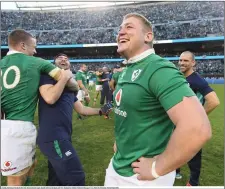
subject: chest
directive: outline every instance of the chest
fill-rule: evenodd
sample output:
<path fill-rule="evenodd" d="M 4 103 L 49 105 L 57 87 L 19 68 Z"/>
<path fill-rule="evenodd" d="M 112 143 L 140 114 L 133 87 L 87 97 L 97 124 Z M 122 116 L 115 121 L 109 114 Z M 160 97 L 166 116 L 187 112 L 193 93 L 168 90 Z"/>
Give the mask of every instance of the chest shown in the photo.
<path fill-rule="evenodd" d="M 152 107 L 151 105 L 154 105 L 158 103 L 158 102 L 156 98 L 149 88 L 149 74 L 143 69 L 140 68 L 136 69 L 128 69 L 124 72 L 123 72 L 119 75 L 118 82 L 116 89 L 114 93 L 114 99 L 117 107 L 125 108 L 126 109 L 139 110 L 147 108 L 148 109 Z"/>
<path fill-rule="evenodd" d="M 83 78 L 84 80 L 88 77 L 83 73 L 81 73 L 82 80 Z"/>

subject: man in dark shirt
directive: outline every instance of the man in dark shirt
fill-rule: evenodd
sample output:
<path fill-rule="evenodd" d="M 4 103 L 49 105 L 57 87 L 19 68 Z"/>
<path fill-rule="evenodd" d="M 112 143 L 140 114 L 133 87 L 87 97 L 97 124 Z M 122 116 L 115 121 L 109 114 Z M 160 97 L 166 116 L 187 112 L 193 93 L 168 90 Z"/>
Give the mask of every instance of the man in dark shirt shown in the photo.
<path fill-rule="evenodd" d="M 102 88 L 101 95 L 100 104 L 103 105 L 105 101 L 106 98 L 106 102 L 110 102 L 110 94 L 108 93 L 110 93 L 109 89 L 110 91 L 109 85 L 110 75 L 108 71 L 108 68 L 107 67 L 103 67 L 102 83 Z"/>
<path fill-rule="evenodd" d="M 189 51 L 184 51 L 180 56 L 178 65 L 179 65 L 180 70 L 185 76 L 188 82 L 191 89 L 193 90 L 203 106 L 207 114 L 208 114 L 216 108 L 219 104 L 220 103 L 218 98 L 216 94 L 213 90 L 208 84 L 199 74 L 194 71 L 194 67 L 196 63 L 195 61 L 195 57 L 193 53 Z M 189 183 L 188 181 L 187 186 L 198 186 L 199 184 L 200 171 L 201 167 L 202 151 L 201 149 L 188 163 L 189 168 L 191 173 Z M 177 169 L 176 178 L 181 180 L 182 176 L 180 173 L 180 169 Z"/>
<path fill-rule="evenodd" d="M 101 108 L 102 109 L 86 107 L 77 99 L 76 94 L 63 87 L 66 85 L 56 83 L 53 79 L 46 75 L 42 75 L 39 88 L 40 93 L 39 102 L 39 131 L 37 141 L 41 151 L 48 159 L 48 165 L 49 173 L 47 182 L 47 186 L 85 186 L 85 175 L 81 163 L 77 154 L 72 144 L 71 138 L 72 132 L 72 114 L 74 108 L 79 114 L 86 115 L 100 115 L 104 114 L 109 113 L 112 107 L 108 104 Z M 59 54 L 55 59 L 55 64 L 60 68 L 66 70 L 70 69 L 70 63 L 67 55 L 63 54 Z"/>

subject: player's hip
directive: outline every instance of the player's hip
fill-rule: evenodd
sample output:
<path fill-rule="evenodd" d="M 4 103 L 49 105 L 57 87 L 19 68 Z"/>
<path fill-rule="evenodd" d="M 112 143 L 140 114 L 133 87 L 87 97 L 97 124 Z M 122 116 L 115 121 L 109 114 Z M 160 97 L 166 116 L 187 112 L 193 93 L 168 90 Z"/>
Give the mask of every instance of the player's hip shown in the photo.
<path fill-rule="evenodd" d="M 36 129 L 36 128 L 33 123 L 28 121 L 12 120 L 1 120 L 1 136 L 7 137 L 22 138 L 36 137 L 37 132 Z"/>
<path fill-rule="evenodd" d="M 106 168 L 106 173 L 104 186 L 140 186 L 173 186 L 175 179 L 175 171 L 173 171 L 152 181 L 141 181 L 137 179 L 138 174 L 134 174 L 131 176 L 122 176 L 116 172 L 113 166 L 112 158 L 110 162 L 110 163 L 107 169 Z"/>
<path fill-rule="evenodd" d="M 102 89 L 102 85 L 96 85 L 96 91 L 101 91 Z"/>
<path fill-rule="evenodd" d="M 33 124 L 32 122 L 21 121 L 5 120 L 1 120 L 1 170 L 3 175 L 5 176 L 14 174 L 32 165 L 34 159 L 36 143 L 36 137 L 37 133 L 36 128 Z"/>
<path fill-rule="evenodd" d="M 77 153 L 70 140 L 54 140 L 54 141 L 43 143 L 38 143 L 40 149 L 42 153 L 46 156 L 53 166 L 53 167 L 61 172 L 63 172 L 65 173 L 70 171 L 75 172 L 77 172 L 77 174 L 81 173 L 82 176 L 83 174 L 83 169 Z"/>

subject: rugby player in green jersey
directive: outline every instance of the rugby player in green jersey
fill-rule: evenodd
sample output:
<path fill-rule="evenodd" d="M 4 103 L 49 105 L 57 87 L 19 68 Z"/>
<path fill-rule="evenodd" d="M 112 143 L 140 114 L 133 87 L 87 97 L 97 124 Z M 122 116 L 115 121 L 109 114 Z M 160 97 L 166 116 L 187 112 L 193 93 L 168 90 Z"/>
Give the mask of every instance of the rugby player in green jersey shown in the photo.
<path fill-rule="evenodd" d="M 100 68 L 95 72 L 96 78 L 95 91 L 96 89 L 94 100 L 94 107 L 96 104 L 96 102 L 100 93 L 102 89 L 102 75 L 103 73 L 102 68 Z"/>
<path fill-rule="evenodd" d="M 120 75 L 114 93 L 115 109 L 115 131 L 116 151 L 106 171 L 105 182 L 104 186 L 173 186 L 175 178 L 175 169 L 188 162 L 201 148 L 211 137 L 211 126 L 207 116 L 202 106 L 194 93 L 189 87 L 186 80 L 182 74 L 172 63 L 154 53 L 153 42 L 154 36 L 151 23 L 143 16 L 135 13 L 132 13 L 125 16 L 118 32 L 117 41 L 118 47 L 117 52 L 126 59 L 126 67 Z"/>
<path fill-rule="evenodd" d="M 87 66 L 84 64 L 82 64 L 80 68 L 81 69 L 77 71 L 76 75 L 76 79 L 80 88 L 80 90 L 78 92 L 77 97 L 79 101 L 84 102 L 85 100 L 85 105 L 88 105 L 90 101 L 90 98 L 87 85 L 87 74 L 86 76 Z"/>
<path fill-rule="evenodd" d="M 114 72 L 112 76 L 112 78 L 109 83 L 110 87 L 112 90 L 113 91 L 115 91 L 115 88 L 118 81 L 119 76 L 122 71 L 124 66 L 122 63 L 121 66 L 117 65 L 114 67 Z M 122 65 L 123 67 L 121 67 Z"/>
<path fill-rule="evenodd" d="M 21 29 L 16 29 L 10 33 L 8 39 L 9 51 L 5 57 L 0 61 L 1 75 L 1 109 L 5 115 L 5 120 L 1 120 L 1 171 L 3 176 L 7 176 L 7 186 L 20 186 L 24 184 L 28 177 L 30 177 L 33 173 L 36 162 L 35 159 L 36 135 L 36 128 L 33 123 L 34 115 L 38 99 L 38 94 L 39 82 L 41 73 L 46 73 L 63 85 L 66 85 L 74 92 L 78 90 L 78 86 L 76 82 L 72 77 L 72 72 L 68 70 L 62 70 L 56 67 L 51 63 L 41 58 L 33 57 L 36 52 L 36 39 L 29 33 Z"/>

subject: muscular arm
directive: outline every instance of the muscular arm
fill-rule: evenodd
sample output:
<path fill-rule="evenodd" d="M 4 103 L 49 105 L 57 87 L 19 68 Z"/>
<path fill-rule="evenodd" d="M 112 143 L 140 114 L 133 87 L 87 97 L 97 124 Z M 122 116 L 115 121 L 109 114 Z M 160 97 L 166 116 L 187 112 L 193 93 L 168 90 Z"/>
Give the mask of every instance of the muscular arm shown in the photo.
<path fill-rule="evenodd" d="M 109 85 L 113 92 L 115 90 L 115 86 L 114 88 L 115 84 L 115 79 L 114 81 L 113 77 L 109 83 Z"/>
<path fill-rule="evenodd" d="M 157 157 L 156 162 L 156 172 L 160 175 L 164 175 L 178 168 L 190 160 L 203 146 L 211 137 L 211 127 L 207 116 L 204 110 L 197 97 L 184 97 L 182 101 L 167 111 L 170 118 L 176 126 L 176 128 L 174 131 L 164 152 Z"/>
<path fill-rule="evenodd" d="M 67 82 L 67 80 L 63 79 L 59 80 L 55 85 L 50 84 L 46 84 L 39 87 L 39 90 L 42 97 L 46 102 L 46 103 L 50 104 L 54 104 L 60 97 L 64 89 Z"/>
<path fill-rule="evenodd" d="M 205 99 L 205 101 L 204 108 L 207 114 L 208 114 L 214 110 L 220 103 L 220 102 L 215 92 L 213 91 L 209 93 L 204 97 Z"/>
<path fill-rule="evenodd" d="M 78 84 L 74 78 L 73 77 L 72 72 L 69 74 L 71 74 L 71 78 L 67 81 L 66 86 L 68 89 L 75 92 L 79 90 L 79 88 Z M 57 68 L 53 70 L 48 74 L 55 79 L 57 81 L 59 81 L 61 78 L 61 69 Z"/>
<path fill-rule="evenodd" d="M 161 176 L 175 170 L 183 165 L 189 161 L 203 146 L 211 137 L 211 126 L 206 113 L 202 105 L 197 97 L 189 87 L 184 79 L 177 70 L 164 67 L 156 71 L 151 78 L 150 83 L 150 89 L 156 96 L 159 100 L 160 103 L 165 110 L 170 119 L 176 127 L 171 136 L 164 151 L 156 157 L 152 158 L 147 158 L 143 157 L 139 158 L 139 161 L 132 163 L 132 167 L 134 167 L 134 172 L 140 174 L 137 179 L 144 180 L 152 180 L 156 177 L 152 175 L 153 162 L 155 162 L 155 169 L 156 173 Z"/>
<path fill-rule="evenodd" d="M 80 101 L 76 101 L 74 104 L 74 110 L 78 113 L 84 115 L 90 116 L 91 115 L 99 115 L 99 112 L 100 108 L 92 108 L 84 106 Z"/>
<path fill-rule="evenodd" d="M 79 87 L 77 81 L 73 78 L 69 78 L 71 79 L 67 82 L 66 87 L 70 90 L 74 92 L 78 91 L 79 89 Z"/>
<path fill-rule="evenodd" d="M 83 85 L 82 80 L 77 80 L 77 82 L 80 88 L 83 90 L 87 93 L 87 90 L 85 86 Z"/>

